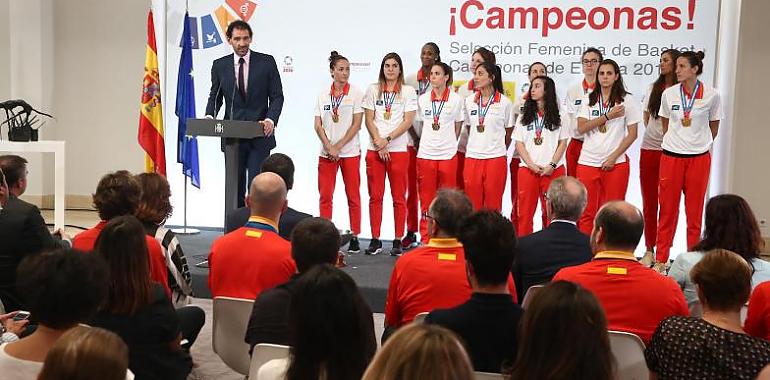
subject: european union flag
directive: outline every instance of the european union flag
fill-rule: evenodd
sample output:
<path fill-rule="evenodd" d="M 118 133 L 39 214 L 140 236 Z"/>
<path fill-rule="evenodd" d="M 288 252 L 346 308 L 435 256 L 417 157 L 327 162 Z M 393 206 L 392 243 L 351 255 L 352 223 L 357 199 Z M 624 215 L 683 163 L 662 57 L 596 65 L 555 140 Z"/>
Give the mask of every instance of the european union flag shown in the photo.
<path fill-rule="evenodd" d="M 178 117 L 178 129 L 177 162 L 181 163 L 183 167 L 183 172 L 185 176 L 189 177 L 193 186 L 200 188 L 198 149 L 197 138 L 186 136 L 186 125 L 187 119 L 196 117 L 193 73 L 192 50 L 192 42 L 190 32 L 190 21 L 189 14 L 185 13 L 184 26 L 182 40 L 182 51 L 180 59 L 177 83 L 176 105 L 175 113 Z"/>

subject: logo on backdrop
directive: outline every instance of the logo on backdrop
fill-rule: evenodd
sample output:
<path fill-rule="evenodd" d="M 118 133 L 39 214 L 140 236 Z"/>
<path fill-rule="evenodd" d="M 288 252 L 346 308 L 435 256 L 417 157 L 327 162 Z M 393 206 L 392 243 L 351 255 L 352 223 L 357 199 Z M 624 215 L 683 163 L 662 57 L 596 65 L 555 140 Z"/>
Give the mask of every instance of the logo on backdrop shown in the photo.
<path fill-rule="evenodd" d="M 290 73 L 294 71 L 293 64 L 293 58 L 290 56 L 285 56 L 283 60 L 283 70 L 281 70 L 285 73 Z"/>
<path fill-rule="evenodd" d="M 225 33 L 230 23 L 238 19 L 248 22 L 253 15 L 257 7 L 255 2 L 248 0 L 226 0 L 209 14 L 197 17 L 189 17 L 192 46 L 193 49 L 208 49 L 219 45 L 225 42 Z M 180 37 L 180 47 L 182 46 Z"/>
<path fill-rule="evenodd" d="M 223 127 L 222 123 L 216 123 L 214 129 L 215 127 L 215 133 L 218 134 L 222 134 L 223 132 Z"/>

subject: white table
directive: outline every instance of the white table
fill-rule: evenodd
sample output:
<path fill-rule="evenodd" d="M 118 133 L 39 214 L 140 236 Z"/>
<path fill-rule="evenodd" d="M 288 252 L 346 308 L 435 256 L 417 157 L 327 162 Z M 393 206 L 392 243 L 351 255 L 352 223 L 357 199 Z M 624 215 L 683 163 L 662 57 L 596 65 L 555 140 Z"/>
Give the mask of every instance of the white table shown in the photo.
<path fill-rule="evenodd" d="M 65 199 L 65 141 L 48 141 L 26 142 L 13 142 L 5 140 L 0 140 L 0 152 L 19 153 L 54 153 L 54 226 L 55 230 L 64 229 Z"/>

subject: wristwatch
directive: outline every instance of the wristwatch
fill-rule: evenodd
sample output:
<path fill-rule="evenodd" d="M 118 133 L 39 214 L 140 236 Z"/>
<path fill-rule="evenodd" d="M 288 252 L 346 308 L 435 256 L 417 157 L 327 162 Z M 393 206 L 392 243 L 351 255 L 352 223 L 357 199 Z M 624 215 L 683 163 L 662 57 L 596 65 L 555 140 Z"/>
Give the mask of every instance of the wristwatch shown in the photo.
<path fill-rule="evenodd" d="M 557 165 L 555 163 L 551 162 L 548 164 L 554 169 L 558 168 L 557 167 Z"/>
<path fill-rule="evenodd" d="M 390 142 L 392 139 L 390 135 L 387 135 L 389 136 L 385 136 L 387 137 L 385 138 L 387 142 Z"/>

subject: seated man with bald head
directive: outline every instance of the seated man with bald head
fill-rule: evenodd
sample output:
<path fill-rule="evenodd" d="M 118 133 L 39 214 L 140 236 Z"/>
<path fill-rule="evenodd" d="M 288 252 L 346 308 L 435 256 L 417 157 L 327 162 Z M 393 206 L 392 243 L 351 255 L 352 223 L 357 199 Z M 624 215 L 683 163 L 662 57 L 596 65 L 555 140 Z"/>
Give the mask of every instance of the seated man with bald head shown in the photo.
<path fill-rule="evenodd" d="M 285 282 L 296 272 L 295 263 L 291 256 L 291 244 L 278 235 L 278 222 L 281 214 L 287 207 L 286 195 L 287 189 L 283 179 L 275 173 L 261 173 L 255 177 L 251 184 L 249 193 L 245 200 L 252 214 L 245 225 L 217 239 L 212 245 L 209 257 L 209 287 L 213 297 L 222 296 L 249 299 L 254 299 L 264 290 Z"/>
<path fill-rule="evenodd" d="M 683 293 L 675 281 L 643 265 L 636 260 L 634 253 L 642 235 L 644 225 L 642 213 L 635 207 L 624 201 L 613 201 L 604 205 L 597 214 L 590 240 L 594 255 L 592 261 L 581 265 L 564 268 L 554 276 L 553 281 L 565 280 L 579 284 L 593 293 L 599 300 L 606 314 L 609 329 L 637 334 L 647 345 L 655 330 L 661 321 L 671 316 L 688 316 L 689 312 Z"/>

